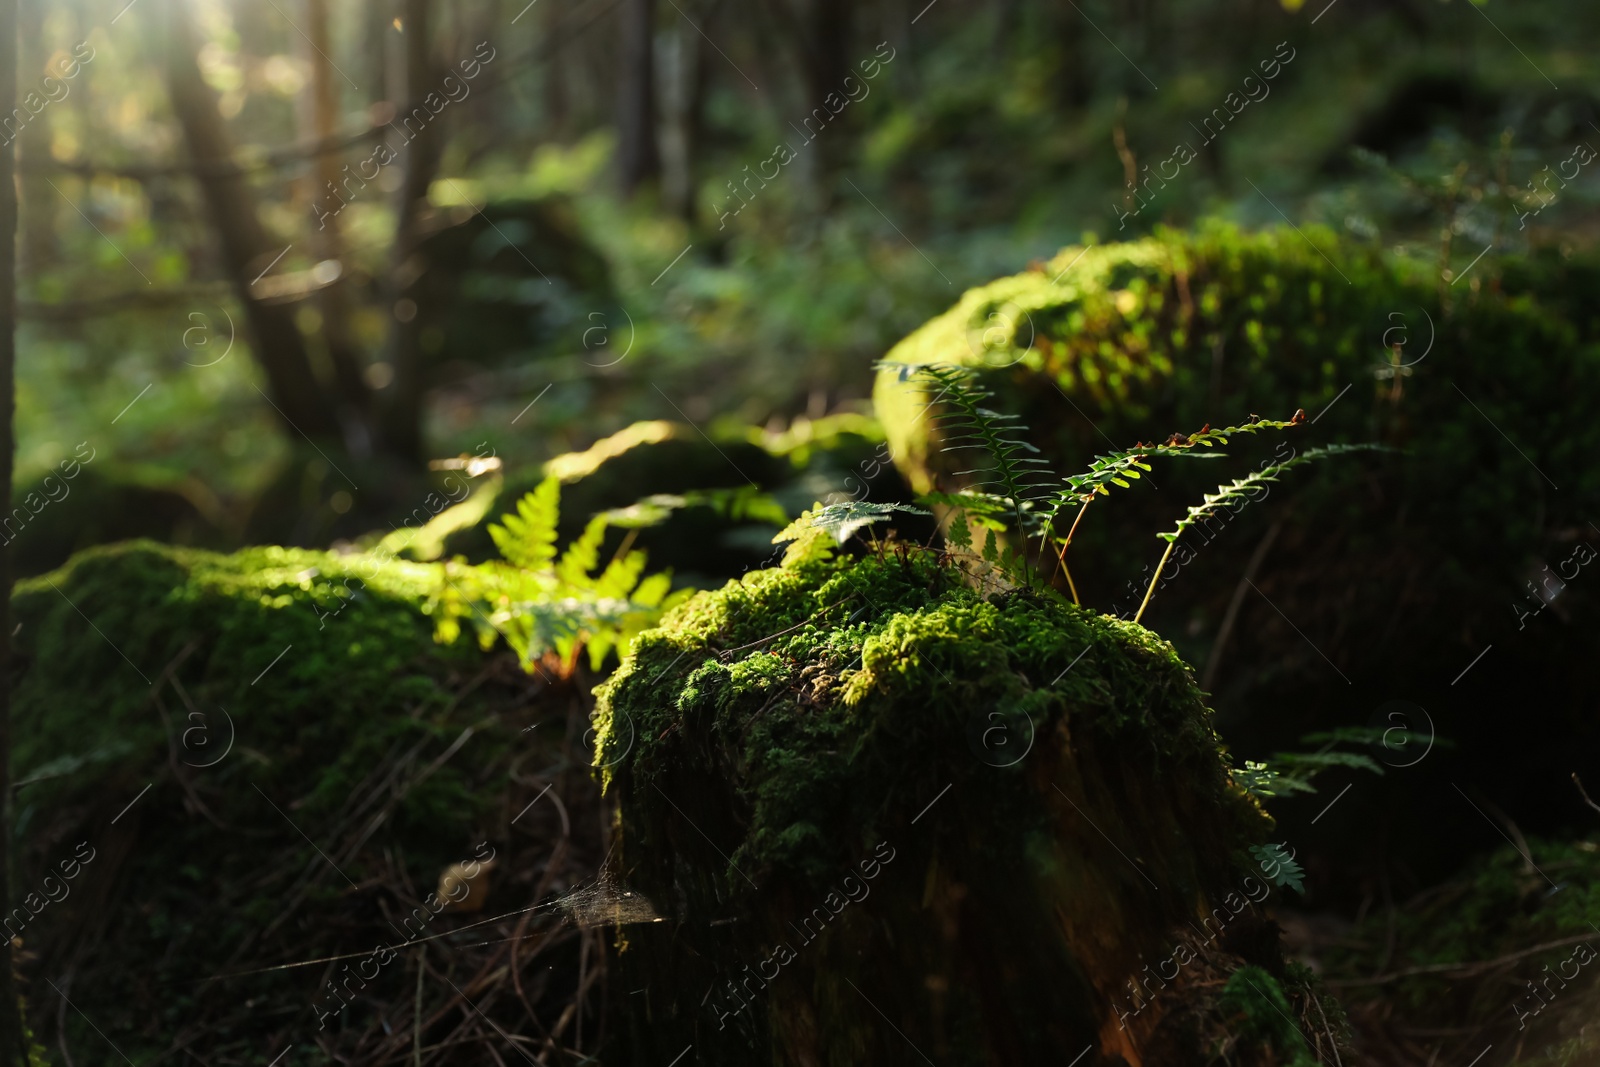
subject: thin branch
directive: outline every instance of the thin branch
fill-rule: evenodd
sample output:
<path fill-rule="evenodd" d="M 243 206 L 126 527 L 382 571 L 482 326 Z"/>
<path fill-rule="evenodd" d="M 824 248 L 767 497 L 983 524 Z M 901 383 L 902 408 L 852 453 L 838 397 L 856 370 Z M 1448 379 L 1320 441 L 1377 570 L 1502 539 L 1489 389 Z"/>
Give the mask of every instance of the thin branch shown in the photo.
<path fill-rule="evenodd" d="M 1571 777 L 1580 794 L 1587 805 L 1598 813 L 1600 813 L 1600 804 L 1597 804 L 1587 793 L 1577 773 L 1573 772 Z"/>

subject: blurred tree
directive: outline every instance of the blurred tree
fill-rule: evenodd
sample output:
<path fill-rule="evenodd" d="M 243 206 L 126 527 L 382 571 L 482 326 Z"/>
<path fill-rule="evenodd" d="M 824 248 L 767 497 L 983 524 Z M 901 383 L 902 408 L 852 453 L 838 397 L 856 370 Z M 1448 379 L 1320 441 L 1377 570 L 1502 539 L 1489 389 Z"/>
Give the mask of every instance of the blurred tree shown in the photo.
<path fill-rule="evenodd" d="M 288 306 L 263 300 L 256 286 L 280 252 L 262 224 L 245 173 L 234 160 L 233 145 L 219 109 L 217 94 L 204 80 L 197 62 L 197 46 L 187 0 L 168 0 L 166 73 L 171 104 L 179 121 L 221 249 L 224 268 L 244 308 L 255 340 L 254 353 L 270 383 L 274 405 L 293 429 L 311 439 L 343 440 L 332 401 L 321 389 L 312 370 L 306 346 Z"/>
<path fill-rule="evenodd" d="M 438 84 L 439 74 L 430 52 L 430 0 L 402 0 L 402 60 L 397 71 L 399 85 L 391 97 L 402 101 L 399 121 L 390 125 L 393 136 L 390 145 L 402 170 L 395 202 L 396 230 L 391 256 L 388 360 L 393 379 L 378 391 L 380 429 L 384 450 L 407 460 L 420 460 L 423 448 L 421 423 L 425 389 L 418 331 L 412 326 L 418 311 L 416 287 L 425 269 L 420 252 L 429 185 L 438 173 L 444 133 L 423 103 Z"/>
<path fill-rule="evenodd" d="M 621 12 L 619 91 L 617 109 L 617 167 L 619 184 L 625 194 L 632 194 L 641 184 L 659 177 L 661 163 L 657 140 L 653 55 L 655 15 L 655 0 L 623 0 Z"/>
<path fill-rule="evenodd" d="M 336 211 L 324 215 L 311 235 L 311 246 L 320 270 L 324 264 L 330 265 L 329 273 L 337 272 L 318 293 L 322 320 L 319 338 L 334 373 L 337 397 L 347 426 L 346 436 L 365 432 L 369 394 L 362 374 L 363 358 L 349 324 L 350 304 L 340 223 Z M 335 139 L 338 122 L 338 84 L 331 58 L 328 0 L 305 0 L 305 31 L 302 56 L 310 72 L 309 91 L 300 97 L 301 124 L 307 143 L 318 144 Z M 336 154 L 324 151 L 312 156 L 306 201 L 308 206 L 326 199 L 338 185 L 341 169 Z"/>

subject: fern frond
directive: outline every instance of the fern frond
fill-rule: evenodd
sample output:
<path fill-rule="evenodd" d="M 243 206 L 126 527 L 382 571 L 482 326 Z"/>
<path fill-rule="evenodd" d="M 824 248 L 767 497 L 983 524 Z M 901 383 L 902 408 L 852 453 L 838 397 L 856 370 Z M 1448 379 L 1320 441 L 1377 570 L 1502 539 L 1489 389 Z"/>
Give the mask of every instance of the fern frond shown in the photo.
<path fill-rule="evenodd" d="M 1298 893 L 1304 894 L 1304 871 L 1292 855 L 1285 851 L 1283 845 L 1272 843 L 1264 845 L 1251 846 L 1250 851 L 1264 873 L 1276 886 L 1293 888 Z"/>
<path fill-rule="evenodd" d="M 1251 492 L 1267 483 L 1276 481 L 1278 474 L 1305 463 L 1328 457 L 1366 451 L 1391 451 L 1385 446 L 1370 444 L 1334 444 L 1314 448 L 1218 487 L 1217 492 L 1205 494 L 1202 504 L 1189 507 L 1187 515 L 1179 520 L 1174 530 L 1157 534 L 1161 538 L 1173 543 L 1186 530 L 1201 522 L 1221 509 L 1238 501 L 1248 501 L 1254 499 Z"/>
<path fill-rule="evenodd" d="M 896 513 L 929 516 L 929 511 L 907 505 L 895 503 L 876 503 L 864 501 L 849 501 L 825 506 L 815 504 L 773 538 L 773 543 L 801 540 L 809 534 L 818 533 L 829 535 L 842 543 L 864 526 L 889 519 Z"/>
<path fill-rule="evenodd" d="M 556 549 L 560 483 L 555 477 L 548 477 L 518 502 L 516 514 L 502 516 L 501 524 L 488 527 L 491 537 L 504 558 L 516 566 L 529 570 L 543 570 L 556 559 Z"/>
<path fill-rule="evenodd" d="M 529 666 L 551 651 L 570 664 L 579 649 L 587 645 L 592 666 L 598 669 L 609 650 L 624 652 L 633 639 L 683 596 L 670 592 L 671 578 L 666 572 L 644 577 L 645 553 L 629 552 L 600 567 L 600 553 L 613 519 L 610 512 L 591 517 L 582 534 L 557 557 L 557 522 L 559 515 L 559 481 L 550 477 L 518 502 L 516 513 L 507 515 L 489 531 L 505 560 L 472 565 L 456 560 L 445 565 L 441 583 L 429 600 L 426 610 L 435 618 L 435 639 L 447 644 L 459 637 L 463 619 L 470 621 L 485 651 L 501 639 Z"/>
<path fill-rule="evenodd" d="M 608 527 L 607 519 L 598 515 L 589 520 L 582 535 L 568 546 L 555 566 L 555 574 L 558 580 L 568 585 L 581 586 L 598 564 L 599 551 L 603 544 Z"/>
<path fill-rule="evenodd" d="M 1282 774 L 1267 763 L 1246 760 L 1243 768 L 1234 768 L 1231 773 L 1235 782 L 1248 793 L 1257 797 L 1268 798 L 1299 792 L 1304 793 L 1314 793 L 1315 789 L 1308 782 Z"/>
<path fill-rule="evenodd" d="M 1248 422 L 1213 430 L 1208 423 L 1197 433 L 1190 435 L 1174 433 L 1164 443 L 1137 443 L 1131 448 L 1095 457 L 1086 472 L 1066 477 L 1065 487 L 1056 491 L 1044 506 L 1047 526 L 1051 526 L 1061 514 L 1086 503 L 1096 495 L 1108 495 L 1112 486 L 1129 487 L 1131 481 L 1152 469 L 1145 459 L 1152 457 L 1219 458 L 1222 453 L 1197 451 L 1226 443 L 1232 436 L 1252 434 L 1274 429 L 1287 429 L 1305 422 L 1304 411 L 1298 411 L 1289 420 L 1265 420 L 1252 415 Z"/>
<path fill-rule="evenodd" d="M 919 364 L 914 370 L 940 388 L 934 399 L 944 403 L 944 411 L 935 418 L 944 435 L 944 452 L 977 449 L 990 461 L 985 465 L 955 472 L 960 477 L 976 477 L 967 490 L 1008 500 L 1012 527 L 1019 533 L 1026 533 L 1034 504 L 1047 498 L 1058 481 L 1037 448 L 1022 437 L 1029 430 L 1017 415 L 1000 413 L 987 406 L 994 393 L 978 384 L 973 369 L 950 364 Z M 900 365 L 879 363 L 880 368 L 896 368 Z"/>

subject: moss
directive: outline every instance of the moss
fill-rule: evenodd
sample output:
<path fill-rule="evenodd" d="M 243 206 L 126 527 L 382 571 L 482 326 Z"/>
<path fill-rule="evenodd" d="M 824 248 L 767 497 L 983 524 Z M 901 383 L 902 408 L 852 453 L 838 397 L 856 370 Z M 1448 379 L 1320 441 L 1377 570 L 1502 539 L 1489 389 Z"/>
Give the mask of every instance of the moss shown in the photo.
<path fill-rule="evenodd" d="M 1239 968 L 1228 980 L 1218 1000 L 1218 1008 L 1231 1022 L 1229 1042 L 1264 1044 L 1276 1054 L 1272 1061 L 1294 1067 L 1312 1067 L 1316 1063 L 1298 1027 L 1292 1020 L 1290 1002 L 1279 982 L 1263 968 L 1251 965 Z"/>
<path fill-rule="evenodd" d="M 485 658 L 471 641 L 439 646 L 419 605 L 438 577 L 437 565 L 270 547 L 226 555 L 137 542 L 84 551 L 52 574 L 19 583 L 13 601 L 19 670 L 12 697 L 20 885 L 30 885 L 84 840 L 98 853 L 65 902 L 52 906 L 21 931 L 44 976 L 76 968 L 73 1001 L 130 1056 L 159 1054 L 186 1020 L 225 1013 L 251 995 L 277 997 L 314 1030 L 315 973 L 295 970 L 210 986 L 198 980 L 229 969 L 229 955 L 247 950 L 277 960 L 368 949 L 383 930 L 379 885 L 396 864 L 424 888 L 485 838 L 505 785 L 497 759 L 516 737 L 486 718 Z M 278 1020 L 226 1022 L 229 1033 L 261 1035 Z M 72 1042 L 81 1048 L 101 1040 L 68 1013 Z M 459 740 L 461 748 L 428 774 L 419 771 Z M 85 930 L 94 932 L 93 960 L 77 956 Z M 119 980 L 132 966 L 148 980 L 131 986 Z"/>
<path fill-rule="evenodd" d="M 1093 453 L 1247 415 L 1286 417 L 1297 406 L 1315 414 L 1351 389 L 1315 430 L 1344 440 L 1376 439 L 1411 450 L 1405 489 L 1418 513 L 1456 519 L 1450 533 L 1462 562 L 1486 549 L 1504 565 L 1510 545 L 1536 543 L 1542 526 L 1523 504 L 1539 475 L 1484 422 L 1485 417 L 1563 486 L 1563 494 L 1600 492 L 1600 474 L 1583 458 L 1600 443 L 1546 416 L 1563 397 L 1600 391 L 1600 351 L 1584 340 L 1592 332 L 1566 321 L 1573 281 L 1543 302 L 1526 291 L 1440 294 L 1435 278 L 1420 277 L 1368 250 L 1319 231 L 1309 234 L 1329 259 L 1291 229 L 1249 234 L 1215 223 L 1193 234 L 1164 231 L 1141 241 L 1065 250 L 1048 265 L 967 291 L 957 304 L 901 341 L 885 358 L 899 363 L 960 363 L 980 369 L 1006 411 L 1019 411 L 1037 428 L 1032 436 L 1064 474 L 1084 468 Z M 884 371 L 873 396 L 897 461 L 919 492 L 961 466 L 961 457 L 942 457 L 931 420 L 922 415 L 923 391 Z M 1386 367 L 1388 343 L 1403 342 L 1400 389 Z M 1544 273 L 1514 263 L 1508 269 L 1522 289 Z M 1168 479 L 1188 485 L 1187 474 L 1169 464 Z M 1214 472 L 1193 472 L 1198 485 Z"/>
<path fill-rule="evenodd" d="M 1143 619 L 1205 671 L 1235 748 L 1253 759 L 1290 748 L 1307 732 L 1358 722 L 1360 703 L 1335 694 L 1348 679 L 1375 704 L 1392 695 L 1426 692 L 1422 679 L 1452 679 L 1490 643 L 1496 660 L 1451 693 L 1451 735 L 1464 755 L 1453 773 L 1483 780 L 1502 773 L 1502 713 L 1534 677 L 1549 681 L 1546 727 L 1522 754 L 1527 764 L 1597 744 L 1600 689 L 1586 664 L 1600 600 L 1578 593 L 1518 633 L 1521 620 L 1509 608 L 1548 564 L 1550 574 L 1593 532 L 1584 502 L 1600 497 L 1600 433 L 1592 421 L 1550 418 L 1577 398 L 1600 395 L 1600 344 L 1580 296 L 1587 270 L 1506 260 L 1507 288 L 1446 285 L 1323 230 L 1248 232 L 1211 225 L 1195 233 L 1163 231 L 1143 240 L 1066 250 L 1043 267 L 978 287 L 894 347 L 890 361 L 958 363 L 977 368 L 997 410 L 1017 414 L 1059 475 L 1085 470 L 1094 454 L 1255 414 L 1282 419 L 1300 407 L 1319 419 L 1279 440 L 1235 438 L 1222 463 L 1155 463 L 1150 477 L 1087 508 L 1067 560 L 1084 603 L 1115 613 L 1136 611 L 1164 545 L 1155 538 L 1220 483 L 1255 469 L 1279 446 L 1298 450 L 1332 441 L 1378 441 L 1401 451 L 1307 466 L 1271 488 L 1272 499 L 1186 532 Z M 916 488 L 956 488 L 960 471 L 980 466 L 968 453 L 946 454 L 923 389 L 884 373 L 874 397 L 897 463 Z M 1459 862 L 1458 841 L 1419 821 L 1401 849 L 1420 878 L 1435 880 Z M 1385 344 L 1404 340 L 1402 374 L 1386 364 Z M 1371 847 L 1371 834 L 1351 828 L 1347 855 Z"/>
<path fill-rule="evenodd" d="M 838 864 L 838 834 L 871 839 L 885 788 L 902 795 L 934 795 L 949 778 L 996 771 L 982 762 L 969 734 L 1002 724 L 1021 747 L 1025 736 L 1049 736 L 1065 718 L 1134 753 L 1146 774 L 1197 774 L 1219 793 L 1228 788 L 1207 711 L 1173 648 L 1142 628 L 1081 609 L 1055 596 L 1015 592 L 984 599 L 931 553 L 911 551 L 758 571 L 687 601 L 642 638 L 617 673 L 597 690 L 597 759 L 608 787 L 624 774 L 638 791 L 665 780 L 684 745 L 719 753 L 749 814 L 728 874 L 774 867 L 818 874 Z"/>

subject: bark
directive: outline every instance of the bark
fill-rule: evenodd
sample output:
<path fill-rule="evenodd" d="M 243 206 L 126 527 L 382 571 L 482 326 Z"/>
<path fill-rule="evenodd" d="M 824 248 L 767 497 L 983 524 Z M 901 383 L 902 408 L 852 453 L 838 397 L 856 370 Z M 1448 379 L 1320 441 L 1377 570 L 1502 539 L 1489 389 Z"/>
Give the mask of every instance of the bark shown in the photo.
<path fill-rule="evenodd" d="M 776 20 L 780 47 L 789 52 L 798 74 L 799 105 L 789 127 L 805 143 L 796 165 L 815 212 L 827 211 L 834 199 L 829 179 L 842 150 L 841 131 L 832 128 L 846 120 L 847 108 L 838 111 L 847 91 L 843 83 L 851 68 L 847 50 L 849 42 L 850 6 L 842 0 L 801 0 L 797 5 L 791 0 L 773 0 L 769 7 Z"/>
<path fill-rule="evenodd" d="M 390 147 L 396 158 L 390 165 L 403 167 L 395 202 L 397 225 L 391 261 L 389 359 L 393 374 L 391 383 L 379 392 L 384 450 L 412 462 L 420 462 L 423 453 L 422 420 L 425 389 L 417 325 L 418 285 L 427 270 L 421 246 L 429 216 L 426 193 L 438 170 L 442 141 L 441 119 L 428 108 L 427 101 L 442 91 L 430 50 L 431 10 L 430 0 L 402 0 L 401 62 L 396 72 L 397 91 L 391 95 L 402 102 L 393 124 Z"/>
<path fill-rule="evenodd" d="M 304 342 L 287 305 L 270 305 L 255 297 L 252 283 L 282 249 L 261 224 L 253 195 L 244 176 L 220 165 L 232 160 L 232 143 L 220 113 L 216 94 L 203 79 L 197 63 L 197 45 L 186 0 L 169 0 L 166 69 L 169 95 L 191 157 L 203 167 L 196 174 L 221 250 L 224 269 L 244 308 L 256 358 L 267 376 L 272 400 L 282 418 L 300 435 L 344 444 L 341 427 L 334 408 L 315 377 Z"/>
<path fill-rule="evenodd" d="M 14 397 L 17 198 L 15 183 L 15 139 L 0 147 L 0 498 L 9 509 L 13 489 L 14 435 Z M 8 544 L 0 545 L 0 914 L 10 911 L 11 805 L 10 679 L 11 675 L 11 550 Z M 10 938 L 0 939 L 0 1065 L 26 1064 L 27 1051 L 15 985 Z M 17 0 L 0 0 L 0 115 L 9 115 L 17 103 Z"/>
<path fill-rule="evenodd" d="M 618 104 L 618 180 L 624 194 L 632 194 L 640 185 L 659 177 L 661 162 L 657 142 L 653 51 L 655 0 L 623 0 L 621 7 L 620 59 L 621 65 Z"/>
<path fill-rule="evenodd" d="M 318 261 L 339 264 L 340 277 L 319 291 L 319 303 L 322 316 L 321 336 L 333 371 L 336 393 L 353 452 L 359 456 L 371 450 L 367 434 L 369 393 L 362 373 L 364 360 L 350 328 L 349 317 L 351 303 L 339 217 L 335 208 L 342 170 L 349 172 L 334 152 L 313 156 L 307 199 L 318 222 L 311 235 L 311 247 Z M 332 140 L 337 133 L 339 76 L 332 67 L 328 0 L 306 0 L 303 55 L 311 71 L 309 90 L 301 108 L 304 139 L 314 144 Z"/>
<path fill-rule="evenodd" d="M 20 196 L 28 211 L 20 213 L 21 243 L 18 275 L 24 280 L 56 261 L 58 247 L 55 228 L 55 204 L 49 203 L 56 195 L 42 176 L 28 172 L 27 161 L 49 159 L 49 123 L 54 117 L 47 108 L 36 121 L 32 136 L 19 136 L 17 147 Z M 45 0 L 22 0 L 19 11 L 21 67 L 24 82 L 36 85 L 43 76 L 57 74 L 47 68 L 51 52 L 44 39 Z"/>

